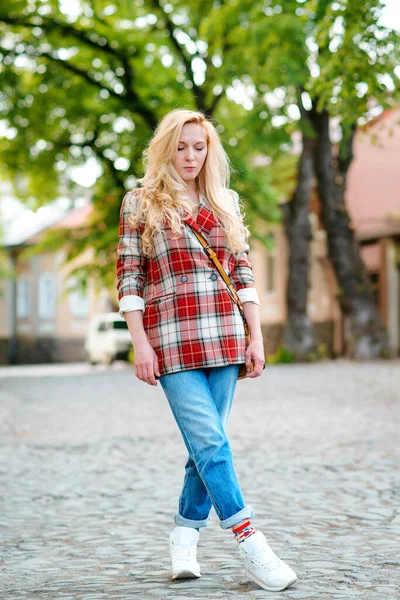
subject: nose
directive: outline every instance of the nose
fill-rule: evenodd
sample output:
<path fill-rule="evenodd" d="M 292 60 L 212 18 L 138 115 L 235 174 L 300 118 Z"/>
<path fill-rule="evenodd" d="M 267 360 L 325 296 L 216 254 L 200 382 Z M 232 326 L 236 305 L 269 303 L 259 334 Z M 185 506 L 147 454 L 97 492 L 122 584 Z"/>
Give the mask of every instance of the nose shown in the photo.
<path fill-rule="evenodd" d="M 194 158 L 194 154 L 193 150 L 189 148 L 187 151 L 186 156 L 186 160 L 190 162 L 193 162 Z"/>

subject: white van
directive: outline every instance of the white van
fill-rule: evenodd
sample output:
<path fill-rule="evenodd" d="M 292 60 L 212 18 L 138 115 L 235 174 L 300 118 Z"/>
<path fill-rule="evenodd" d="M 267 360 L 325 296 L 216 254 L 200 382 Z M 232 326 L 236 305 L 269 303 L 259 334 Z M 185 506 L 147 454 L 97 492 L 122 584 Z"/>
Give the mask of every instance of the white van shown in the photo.
<path fill-rule="evenodd" d="M 85 349 L 88 361 L 92 364 L 100 362 L 107 364 L 111 364 L 114 360 L 119 359 L 126 360 L 132 347 L 131 339 L 125 319 L 117 312 L 111 312 L 94 316 L 89 325 L 85 342 Z"/>

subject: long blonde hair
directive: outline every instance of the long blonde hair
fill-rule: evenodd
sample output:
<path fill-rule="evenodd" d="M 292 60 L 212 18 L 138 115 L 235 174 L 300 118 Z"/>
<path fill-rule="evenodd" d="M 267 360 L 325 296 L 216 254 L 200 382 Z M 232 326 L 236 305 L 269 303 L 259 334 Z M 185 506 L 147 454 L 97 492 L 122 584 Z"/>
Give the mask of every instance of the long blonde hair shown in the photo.
<path fill-rule="evenodd" d="M 230 175 L 229 160 L 214 126 L 202 113 L 184 109 L 175 109 L 170 112 L 160 121 L 150 142 L 143 154 L 145 173 L 144 177 L 138 180 L 141 184 L 140 199 L 136 212 L 130 215 L 129 222 L 134 229 L 144 225 L 142 236 L 143 253 L 150 256 L 153 236 L 160 231 L 166 218 L 175 238 L 181 237 L 183 224 L 182 220 L 192 213 L 186 184 L 175 168 L 174 161 L 183 125 L 187 123 L 197 123 L 205 129 L 208 152 L 203 166 L 199 174 L 198 181 L 200 192 L 204 194 L 213 213 L 225 231 L 228 247 L 233 254 L 246 250 L 249 231 L 244 224 L 240 213 L 238 193 L 228 189 Z"/>

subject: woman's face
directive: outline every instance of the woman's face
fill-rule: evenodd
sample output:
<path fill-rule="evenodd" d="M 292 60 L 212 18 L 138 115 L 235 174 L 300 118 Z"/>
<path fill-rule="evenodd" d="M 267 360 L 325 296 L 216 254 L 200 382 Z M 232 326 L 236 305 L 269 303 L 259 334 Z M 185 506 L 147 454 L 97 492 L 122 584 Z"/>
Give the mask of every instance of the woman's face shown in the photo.
<path fill-rule="evenodd" d="M 174 166 L 183 179 L 187 182 L 194 181 L 199 174 L 204 164 L 207 154 L 207 145 L 205 129 L 201 125 L 194 123 L 188 123 L 183 126 L 178 146 L 174 160 Z"/>

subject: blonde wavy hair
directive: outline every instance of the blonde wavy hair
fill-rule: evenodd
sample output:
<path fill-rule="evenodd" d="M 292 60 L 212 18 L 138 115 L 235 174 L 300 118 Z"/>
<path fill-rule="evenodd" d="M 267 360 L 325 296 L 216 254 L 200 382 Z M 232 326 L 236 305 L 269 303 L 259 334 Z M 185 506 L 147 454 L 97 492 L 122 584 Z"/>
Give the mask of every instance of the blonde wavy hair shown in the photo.
<path fill-rule="evenodd" d="M 140 197 L 136 211 L 129 216 L 130 227 L 137 228 L 143 225 L 142 242 L 143 253 L 149 256 L 151 252 L 153 236 L 162 229 L 166 218 L 175 238 L 182 236 L 183 219 L 192 213 L 186 184 L 175 168 L 174 163 L 183 125 L 189 123 L 200 124 L 206 132 L 207 156 L 198 177 L 198 185 L 200 193 L 204 194 L 211 209 L 226 233 L 228 249 L 234 254 L 248 249 L 247 241 L 250 234 L 248 229 L 244 224 L 239 205 L 238 194 L 228 188 L 230 176 L 229 160 L 214 126 L 202 113 L 184 109 L 175 109 L 170 112 L 160 121 L 148 146 L 143 153 L 145 176 L 137 181 L 141 184 Z"/>

